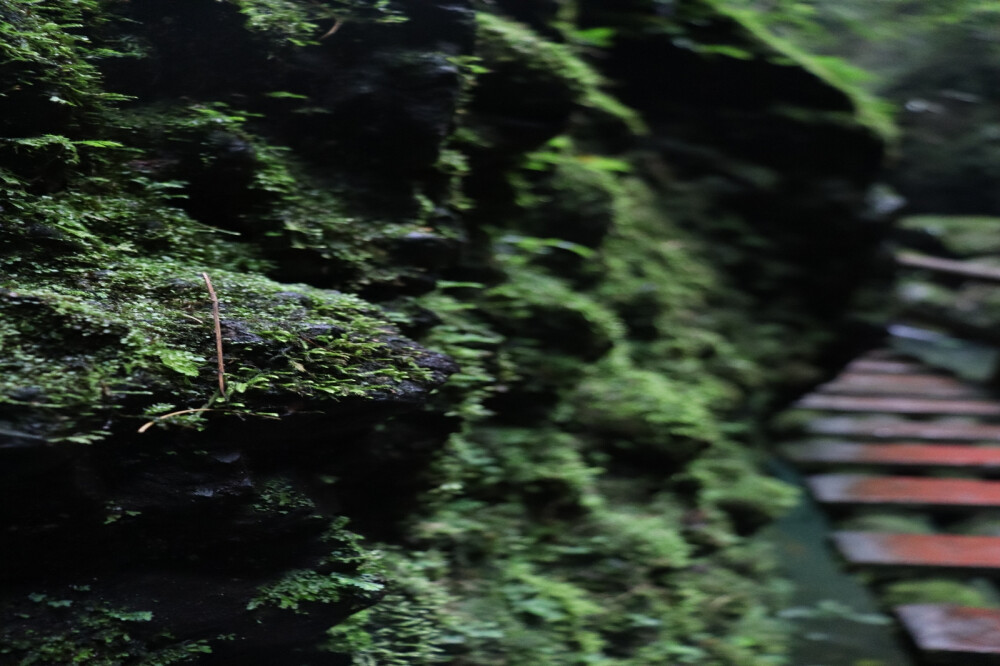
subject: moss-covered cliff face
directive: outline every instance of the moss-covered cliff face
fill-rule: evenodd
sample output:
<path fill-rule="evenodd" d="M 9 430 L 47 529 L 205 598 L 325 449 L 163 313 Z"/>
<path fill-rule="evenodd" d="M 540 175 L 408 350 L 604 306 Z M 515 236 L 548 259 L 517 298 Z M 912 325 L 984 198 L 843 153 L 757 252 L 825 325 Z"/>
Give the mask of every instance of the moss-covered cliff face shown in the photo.
<path fill-rule="evenodd" d="M 750 444 L 754 422 L 782 387 L 809 380 L 881 231 L 860 215 L 881 142 L 849 98 L 742 20 L 702 0 L 569 3 L 429 1 L 155 0 L 32 3 L 0 0 L 0 346 L 0 515 L 0 664 L 783 664 L 765 547 L 748 538 L 794 499 L 791 490 L 759 473 Z"/>

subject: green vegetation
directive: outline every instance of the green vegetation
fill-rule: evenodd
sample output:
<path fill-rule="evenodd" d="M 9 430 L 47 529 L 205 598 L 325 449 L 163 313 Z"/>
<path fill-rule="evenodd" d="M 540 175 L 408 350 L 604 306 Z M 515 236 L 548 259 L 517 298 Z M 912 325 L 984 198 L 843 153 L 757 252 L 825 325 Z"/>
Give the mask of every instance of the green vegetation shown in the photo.
<path fill-rule="evenodd" d="M 290 572 L 278 582 L 265 587 L 259 596 L 248 602 L 247 609 L 252 611 L 266 605 L 272 605 L 278 608 L 304 614 L 308 612 L 303 606 L 310 603 L 319 604 L 328 604 L 341 601 L 344 596 L 345 590 L 356 593 L 372 593 L 379 592 L 384 588 L 377 581 L 360 577 L 351 577 L 336 573 L 322 574 L 308 570 L 296 570 Z"/>
<path fill-rule="evenodd" d="M 511 65 L 525 69 L 522 77 L 534 79 L 542 79 L 546 88 L 567 88 L 578 103 L 617 118 L 626 124 L 631 131 L 640 133 L 644 131 L 644 124 L 637 114 L 603 91 L 601 78 L 594 69 L 588 66 L 566 45 L 544 39 L 524 26 L 499 15 L 480 11 L 477 15 L 480 54 L 489 69 Z M 515 70 L 513 77 L 520 76 Z"/>
<path fill-rule="evenodd" d="M 324 5 L 303 3 L 292 0 L 227 0 L 246 16 L 246 25 L 249 30 L 263 33 L 271 37 L 287 41 L 288 45 L 298 47 L 314 45 L 333 30 L 333 26 L 345 21 L 375 21 L 385 23 L 397 23 L 407 20 L 392 0 L 376 0 L 369 2 L 358 0 L 335 0 Z"/>
<path fill-rule="evenodd" d="M 421 594 L 444 600 L 444 616 L 406 590 L 399 593 L 421 618 L 422 644 L 431 651 L 415 663 L 446 663 L 450 653 L 484 664 L 499 659 L 519 663 L 779 663 L 779 629 L 761 610 L 767 594 L 751 579 L 767 568 L 766 558 L 733 535 L 733 520 L 743 529 L 777 515 L 795 500 L 785 485 L 758 476 L 747 454 L 725 434 L 738 428 L 719 419 L 726 409 L 742 401 L 741 388 L 761 381 L 761 369 L 715 331 L 702 304 L 714 290 L 724 297 L 717 277 L 698 260 L 699 242 L 671 225 L 657 209 L 657 197 L 628 171 L 576 151 L 564 136 L 543 152 L 527 156 L 517 177 L 520 227 L 544 224 L 553 207 L 572 206 L 574 220 L 602 215 L 609 234 L 596 252 L 557 237 L 523 236 L 495 229 L 496 256 L 509 278 L 495 287 L 457 285 L 420 299 L 446 318 L 423 342 L 458 359 L 464 368 L 443 391 L 462 391 L 463 399 L 455 413 L 464 417 L 464 427 L 452 437 L 438 462 L 437 486 L 413 533 L 427 551 L 393 555 L 394 565 L 434 567 L 433 585 Z M 398 610 L 391 582 L 385 602 L 337 629 L 335 646 L 362 645 L 354 663 L 395 663 L 386 643 L 392 644 Z M 532 395 L 531 428 L 506 425 L 491 405 L 507 393 Z M 687 475 L 673 477 L 611 470 L 631 460 L 665 470 L 687 465 Z M 584 289 L 547 267 L 562 259 L 578 266 Z M 446 294 L 464 292 L 467 306 Z M 720 598 L 718 614 L 703 611 Z M 755 335 L 745 330 L 742 342 L 748 345 Z M 399 645 L 414 642 L 395 633 Z M 580 359 L 601 357 L 589 366 Z"/>
<path fill-rule="evenodd" d="M 916 215 L 903 218 L 899 224 L 900 229 L 921 234 L 939 245 L 944 252 L 955 257 L 966 258 L 982 257 L 1000 254 L 1000 242 L 995 233 L 1000 223 L 1000 218 L 979 216 Z"/>
<path fill-rule="evenodd" d="M 864 85 L 871 77 L 869 73 L 840 57 L 821 54 L 811 39 L 819 30 L 810 30 L 815 25 L 804 17 L 812 15 L 802 3 L 794 2 L 784 7 L 784 12 L 771 8 L 766 11 L 761 11 L 738 0 L 713 0 L 714 4 L 722 11 L 736 19 L 764 43 L 774 49 L 775 55 L 769 56 L 802 67 L 823 80 L 847 93 L 851 99 L 857 120 L 873 129 L 888 142 L 898 140 L 898 129 L 893 117 L 894 106 L 871 93 Z M 787 38 L 778 27 L 785 24 L 791 25 L 804 30 L 806 34 L 799 39 Z"/>
<path fill-rule="evenodd" d="M 963 606 L 984 607 L 997 607 L 998 605 L 994 595 L 974 585 L 955 580 L 941 579 L 924 579 L 926 580 L 897 582 L 888 585 L 882 590 L 883 600 L 888 606 L 922 603 L 955 604 Z"/>
<path fill-rule="evenodd" d="M 880 43 L 882 52 L 897 55 L 902 51 L 917 50 L 921 41 L 979 25 L 980 29 L 995 25 L 1000 19 L 1000 9 L 993 3 L 981 0 L 957 0 L 945 3 L 934 0 L 891 0 L 875 3 L 852 0 L 833 2 L 825 0 L 778 0 L 765 4 L 755 0 L 723 0 L 725 5 L 758 14 L 760 21 L 767 24 L 769 28 L 798 42 L 808 43 L 811 51 L 847 56 L 846 47 Z M 894 56 L 874 70 L 899 66 Z M 856 54 L 867 59 L 867 53 Z M 864 63 L 870 67 L 874 61 Z"/>
<path fill-rule="evenodd" d="M 995 3 L 976 0 L 941 2 L 934 0 L 783 0 L 763 2 L 756 0 L 721 0 L 721 6 L 752 16 L 769 31 L 810 54 L 811 60 L 835 67 L 854 78 L 852 88 L 868 90 L 895 107 L 895 119 L 902 132 L 889 181 L 909 202 L 914 213 L 997 215 L 1000 209 L 993 184 L 1000 170 L 1000 158 L 993 137 L 1000 121 L 995 110 L 997 65 L 1000 52 L 995 35 L 1000 27 L 1000 9 Z"/>
<path fill-rule="evenodd" d="M 0 339 L 6 350 L 0 401 L 22 408 L 24 422 L 15 426 L 23 436 L 91 443 L 107 435 L 108 417 L 144 419 L 191 409 L 171 424 L 192 424 L 215 412 L 271 414 L 289 394 L 317 399 L 393 392 L 400 381 L 427 379 L 413 352 L 400 353 L 383 340 L 392 329 L 383 315 L 356 297 L 297 285 L 277 284 L 252 271 L 266 270 L 268 261 L 228 232 L 196 221 L 177 206 L 184 182 L 155 180 L 145 175 L 140 145 L 164 141 L 206 148 L 209 132 L 248 136 L 241 128 L 246 118 L 220 105 L 198 105 L 175 112 L 127 114 L 102 127 L 128 141 L 131 147 L 109 140 L 77 140 L 54 134 L 6 140 L 8 162 L 20 168 L 5 172 L 2 200 L 11 218 L 0 233 L 6 249 L 0 258 L 3 320 Z M 373 236 L 355 233 L 343 241 L 354 219 L 344 216 L 329 194 L 292 176 L 280 150 L 259 140 L 248 195 L 262 198 L 256 233 L 283 236 L 289 249 L 315 252 L 325 261 L 344 258 L 363 266 L 373 247 Z M 214 390 L 212 325 L 202 273 L 208 270 L 220 296 L 229 382 L 226 396 Z M 108 113 L 89 65 L 76 63 L 84 71 L 73 107 L 93 106 L 92 114 Z M 30 190 L 42 163 L 47 171 L 58 168 L 68 180 L 60 191 L 38 195 Z M 66 334 L 79 339 L 71 363 L 59 343 Z M 21 72 L 18 79 L 47 85 L 48 71 L 34 79 Z M 202 154 L 200 162 L 211 169 L 212 155 Z M 378 233 L 396 233 L 393 227 L 383 227 Z"/>
<path fill-rule="evenodd" d="M 169 666 L 174 664 L 189 663 L 199 655 L 212 653 L 207 640 L 177 641 L 167 634 L 150 636 L 147 627 L 155 617 L 151 611 L 135 611 L 109 607 L 105 604 L 93 601 L 87 589 L 68 590 L 67 599 L 50 599 L 44 594 L 32 594 L 21 604 L 20 625 L 5 626 L 0 632 L 3 641 L 0 654 L 17 659 L 20 666 L 52 664 L 94 664 L 98 666 L 114 666 L 128 661 L 146 666 Z M 60 629 L 55 633 L 41 634 L 29 624 L 41 617 Z"/>
<path fill-rule="evenodd" d="M 46 616 L 26 613 L 24 598 L 2 598 L 9 655 L 36 663 L 178 663 L 282 634 L 291 626 L 330 628 L 302 649 L 347 654 L 352 664 L 782 665 L 785 638 L 773 612 L 780 599 L 767 549 L 752 533 L 796 502 L 796 491 L 758 471 L 754 432 L 789 364 L 806 369 L 823 338 L 809 318 L 752 296 L 725 271 L 767 245 L 708 180 L 684 182 L 652 146 L 651 122 L 613 96 L 614 86 L 585 55 L 616 43 L 614 32 L 578 25 L 575 2 L 548 17 L 548 32 L 486 9 L 454 19 L 467 43 L 425 34 L 405 2 L 311 4 L 289 0 L 239 0 L 212 7 L 212 19 L 232 30 L 231 49 L 265 54 L 218 91 L 164 73 L 190 49 L 180 14 L 161 19 L 130 3 L 0 2 L 0 11 L 23 36 L 0 46 L 0 108 L 58 109 L 54 115 L 13 113 L 0 144 L 0 436 L 67 455 L 66 498 L 87 506 L 51 529 L 98 534 L 86 555 L 114 573 L 114 560 L 170 578 L 195 571 L 221 588 L 218 615 L 175 639 L 161 611 L 126 611 L 112 573 L 83 600 L 38 591 Z M 705 59 L 758 57 L 763 67 L 800 68 L 805 60 L 734 11 L 721 19 L 739 27 L 739 45 L 684 37 Z M 720 170 L 757 194 L 770 192 L 780 175 L 743 157 Z M 754 285 L 789 275 L 790 266 L 756 259 Z M 184 606 L 183 585 L 165 584 L 148 607 Z M 350 39 L 321 40 L 336 22 L 364 24 Z M 48 551 L 47 535 L 31 527 L 15 546 Z M 221 327 L 225 388 L 218 386 L 215 323 Z M 144 89 L 155 72 L 156 99 L 108 91 Z M 845 113 L 837 123 L 867 137 L 871 133 Z M 719 19 L 723 11 L 700 1 L 690 11 Z M 216 323 L 204 274 L 221 302 Z M 96 565 L 83 557 L 69 578 Z M 728 244 L 707 238 L 723 228 Z"/>

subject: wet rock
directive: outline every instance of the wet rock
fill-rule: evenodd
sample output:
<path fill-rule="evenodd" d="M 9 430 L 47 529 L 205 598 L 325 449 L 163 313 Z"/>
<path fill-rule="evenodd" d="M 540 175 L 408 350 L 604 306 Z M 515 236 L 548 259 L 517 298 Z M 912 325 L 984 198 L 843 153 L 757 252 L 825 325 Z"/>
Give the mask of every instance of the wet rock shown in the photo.
<path fill-rule="evenodd" d="M 222 331 L 223 339 L 228 343 L 243 345 L 250 345 L 259 344 L 264 342 L 264 338 L 252 332 L 250 323 L 229 319 L 220 319 L 220 323 Z"/>

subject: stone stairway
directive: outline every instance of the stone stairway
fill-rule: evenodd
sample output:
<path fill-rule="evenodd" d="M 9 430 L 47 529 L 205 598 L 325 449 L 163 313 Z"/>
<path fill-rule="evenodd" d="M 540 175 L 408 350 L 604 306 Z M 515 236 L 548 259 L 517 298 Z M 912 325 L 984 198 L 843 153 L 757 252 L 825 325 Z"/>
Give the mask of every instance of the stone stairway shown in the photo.
<path fill-rule="evenodd" d="M 838 376 L 799 400 L 794 407 L 807 415 L 800 438 L 783 446 L 780 453 L 806 475 L 805 487 L 833 518 L 883 509 L 924 516 L 933 529 L 932 533 L 882 530 L 839 529 L 832 534 L 832 543 L 847 566 L 865 573 L 866 580 L 940 578 L 990 580 L 995 598 L 1000 599 L 995 587 L 1000 574 L 1000 397 L 984 386 L 964 380 L 891 348 L 870 351 L 846 366 Z M 1000 664 L 1000 609 L 948 603 L 904 603 L 891 609 L 922 664 Z M 910 254 L 900 257 L 900 264 L 912 269 L 942 272 L 953 278 L 1000 282 L 1000 269 Z M 985 512 L 996 512 L 998 527 L 989 534 L 955 534 L 954 525 Z"/>

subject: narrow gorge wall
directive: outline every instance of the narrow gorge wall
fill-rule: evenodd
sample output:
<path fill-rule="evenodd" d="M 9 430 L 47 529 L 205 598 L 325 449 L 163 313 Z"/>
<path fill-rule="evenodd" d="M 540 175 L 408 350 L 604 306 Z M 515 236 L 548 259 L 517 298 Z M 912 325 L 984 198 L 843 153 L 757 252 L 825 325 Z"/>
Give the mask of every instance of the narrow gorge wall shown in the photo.
<path fill-rule="evenodd" d="M 874 255 L 883 228 L 866 213 L 866 191 L 880 160 L 882 139 L 864 108 L 811 61 L 768 39 L 747 17 L 725 13 L 708 0 L 525 1 L 61 0 L 42 3 L 0 0 L 0 578 L 0 664 L 781 664 L 784 644 L 766 546 L 748 537 L 795 500 L 793 490 L 759 473 L 752 445 L 754 423 L 787 388 L 812 381 Z"/>

